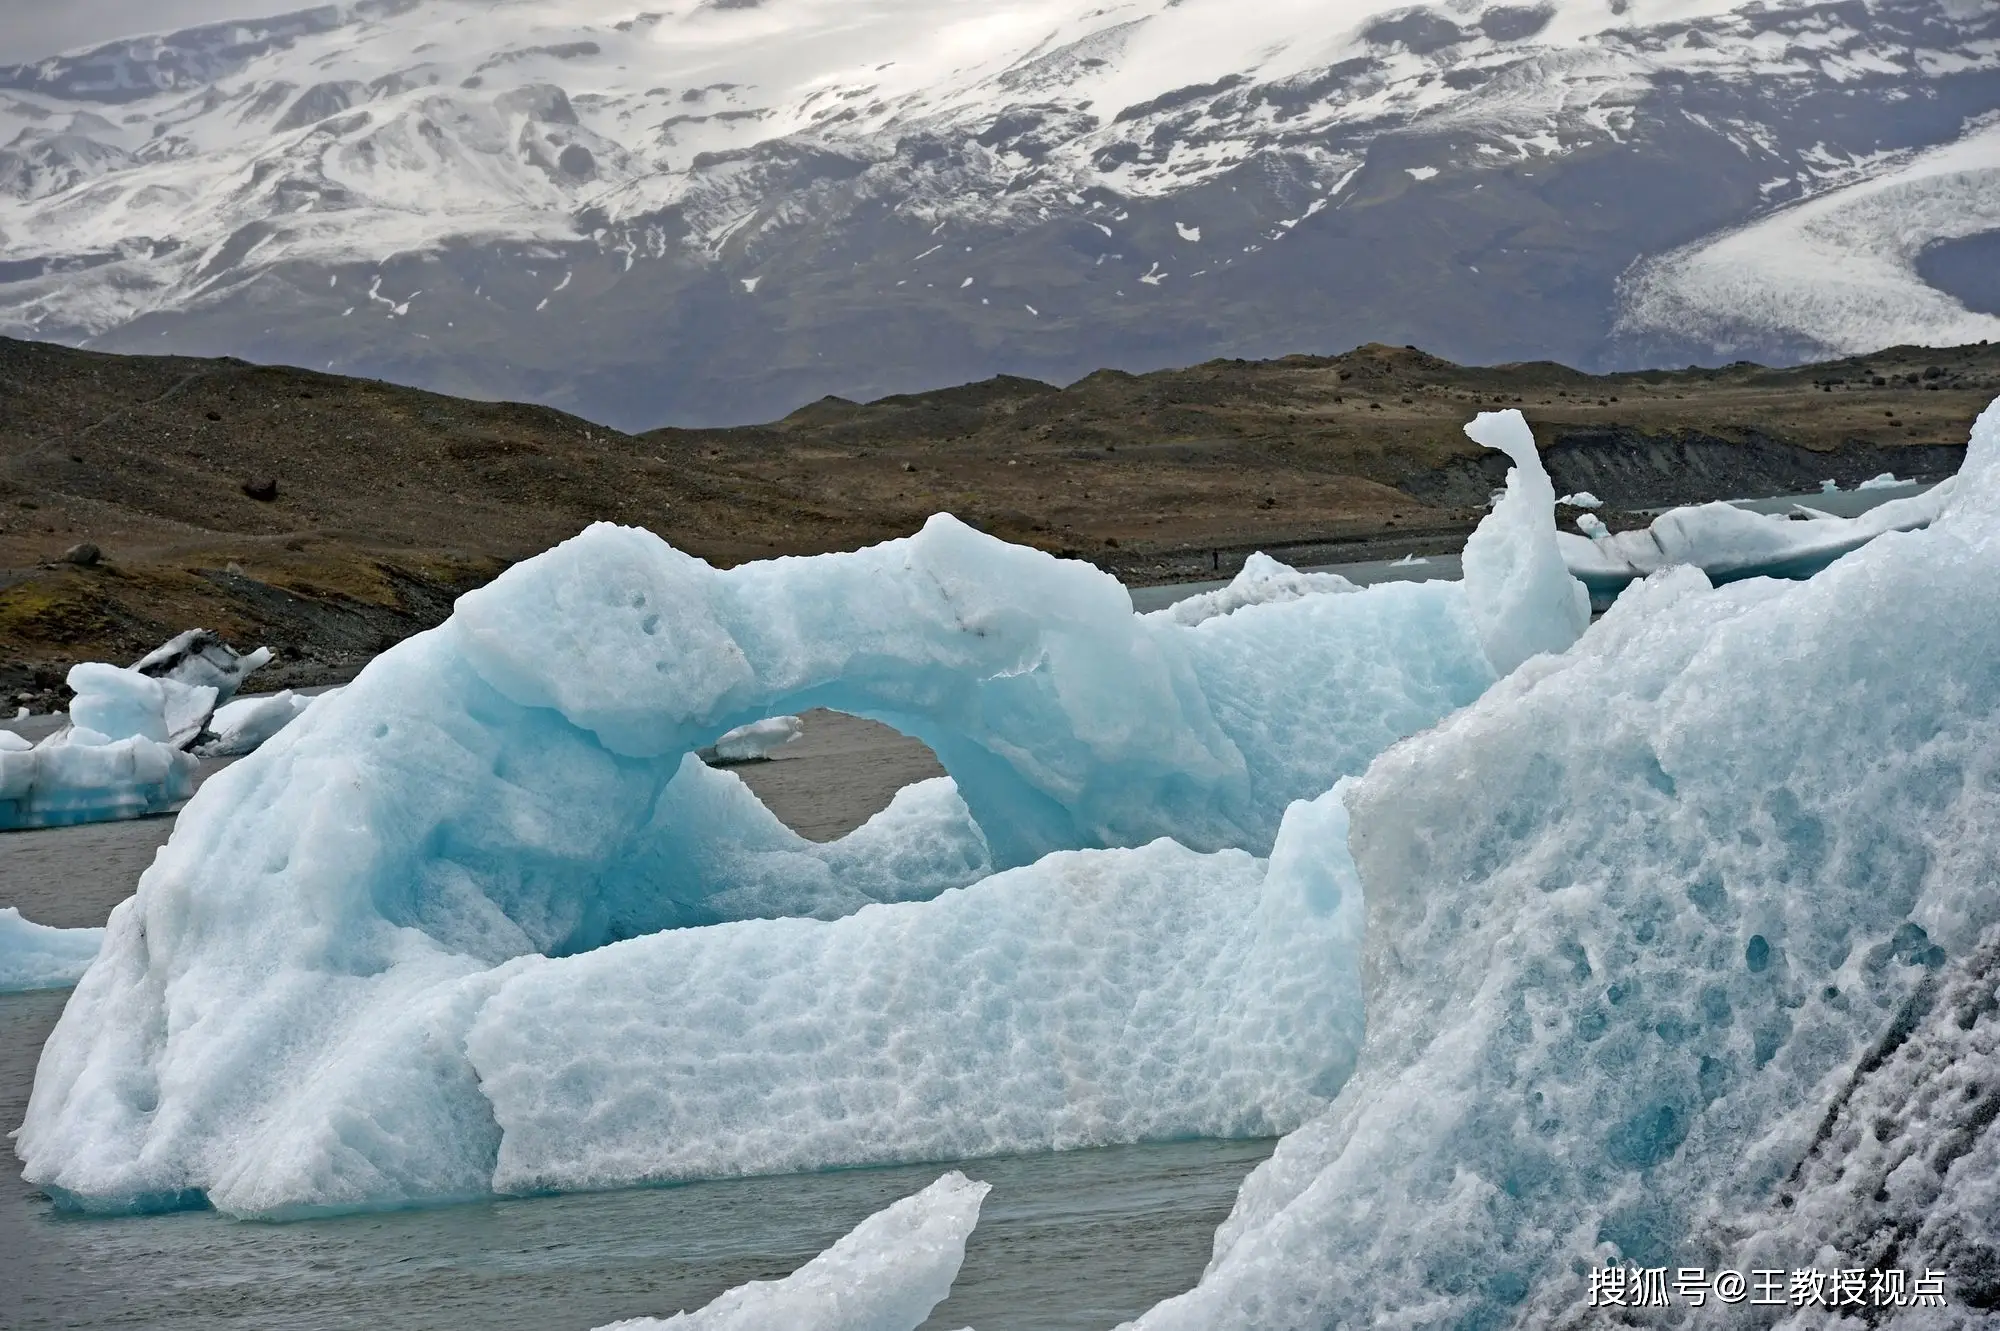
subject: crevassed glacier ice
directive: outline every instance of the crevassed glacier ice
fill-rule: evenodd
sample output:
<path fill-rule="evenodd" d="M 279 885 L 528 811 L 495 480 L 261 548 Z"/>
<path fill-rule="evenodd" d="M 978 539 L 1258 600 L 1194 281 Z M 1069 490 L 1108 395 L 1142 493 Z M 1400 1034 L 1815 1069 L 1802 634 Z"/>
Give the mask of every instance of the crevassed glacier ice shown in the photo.
<path fill-rule="evenodd" d="M 17 907 L 0 907 L 0 993 L 67 987 L 74 984 L 97 954 L 105 930 L 99 928 L 64 929 L 43 925 L 25 919 Z"/>
<path fill-rule="evenodd" d="M 662 1319 L 640 1318 L 610 1323 L 600 1331 L 914 1331 L 947 1296 L 963 1262 L 965 1245 L 990 1186 L 953 1170 L 922 1191 L 877 1212 L 805 1266 L 782 1280 L 753 1282 L 732 1289 L 699 1310 Z"/>
<path fill-rule="evenodd" d="M 1339 1085 L 1353 1022 L 1339 892 L 1276 849 L 1269 874 L 1249 853 L 1276 845 L 1286 809 L 1483 692 L 1500 662 L 1567 645 L 1581 592 L 1556 557 L 1549 487 L 1517 412 L 1480 418 L 1528 474 L 1490 513 L 1461 584 L 1400 584 L 1245 608 L 1191 627 L 1142 619 L 1109 576 L 934 519 L 916 536 L 859 552 L 714 570 L 641 531 L 600 525 L 462 599 L 447 626 L 401 644 L 202 790 L 127 904 L 47 1045 L 18 1147 L 32 1179 L 68 1205 L 124 1209 L 200 1198 L 242 1215 L 405 1204 L 515 1187 L 566 1186 L 1290 1126 Z M 876 823 L 824 848 L 791 835 L 728 774 L 704 769 L 691 752 L 737 725 L 814 705 L 872 716 L 928 741 L 954 780 L 907 791 Z M 690 1061 L 676 1049 L 728 1050 L 769 1085 L 763 1104 L 743 1104 L 728 1060 Z M 850 1043 L 890 1011 L 912 1031 L 882 1047 Z M 1290 814 L 1294 840 L 1328 837 L 1323 802 Z M 1040 860 L 1052 847 L 1140 846 L 1138 850 Z M 840 915 L 853 916 L 660 931 L 757 917 Z M 984 971 L 953 969 L 971 948 L 992 949 Z M 1020 869 L 925 904 L 994 867 Z"/>
<path fill-rule="evenodd" d="M 1751 577 L 1806 578 L 1886 532 L 1918 529 L 1932 522 L 1951 494 L 1954 482 L 1949 479 L 1923 493 L 1886 502 L 1850 519 L 1810 511 L 1804 520 L 1755 512 L 1722 502 L 1671 509 L 1654 520 L 1646 530 L 1610 534 L 1599 521 L 1583 537 L 1559 532 L 1558 541 L 1568 569 L 1600 600 L 1608 599 L 1634 580 L 1673 565 L 1699 566 L 1715 584 Z M 1884 488 L 1869 481 L 1859 488 Z"/>
<path fill-rule="evenodd" d="M 1894 1178 L 1857 1133 L 1894 1143 L 1917 1108 L 1872 1085 L 1908 1045 L 1907 1077 L 1934 1067 L 1961 1014 L 1991 1027 L 1994 962 L 2000 868 L 2000 403 L 1979 421 L 1956 491 L 1929 530 L 1884 535 L 1803 583 L 1753 579 L 1717 589 L 1689 566 L 1635 584 L 1568 654 L 1532 662 L 1460 714 L 1385 753 L 1351 789 L 1351 850 L 1367 895 L 1368 1043 L 1341 1097 L 1247 1180 L 1200 1286 L 1137 1321 L 1145 1329 L 1554 1325 L 1579 1315 L 1591 1265 L 1815 1267 L 1869 1246 L 1864 1224 L 1843 1235 L 1828 1217 L 1843 1169 L 1884 1180 L 1878 1202 L 1918 1218 L 1902 1236 L 1915 1256 L 1991 1230 L 1990 1216 L 1939 1217 L 1926 1203 L 1990 1204 L 1990 1155 L 1901 1147 Z M 1760 1218 L 1800 1210 L 1802 1185 L 1822 1188 L 1817 1221 L 1759 1229 Z M 1957 1006 L 1934 1023 L 1924 1017 L 1944 975 L 1966 972 Z M 1856 1121 L 1872 1099 L 1884 1116 Z"/>

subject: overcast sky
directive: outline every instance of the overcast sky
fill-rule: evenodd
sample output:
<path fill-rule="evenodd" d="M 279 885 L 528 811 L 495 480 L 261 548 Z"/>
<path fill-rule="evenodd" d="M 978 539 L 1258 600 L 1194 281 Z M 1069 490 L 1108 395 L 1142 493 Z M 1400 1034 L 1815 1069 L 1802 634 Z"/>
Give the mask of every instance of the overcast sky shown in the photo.
<path fill-rule="evenodd" d="M 311 7 L 317 0 L 0 0 L 0 63 L 13 63 L 139 33 L 169 31 L 212 21 L 286 13 Z"/>

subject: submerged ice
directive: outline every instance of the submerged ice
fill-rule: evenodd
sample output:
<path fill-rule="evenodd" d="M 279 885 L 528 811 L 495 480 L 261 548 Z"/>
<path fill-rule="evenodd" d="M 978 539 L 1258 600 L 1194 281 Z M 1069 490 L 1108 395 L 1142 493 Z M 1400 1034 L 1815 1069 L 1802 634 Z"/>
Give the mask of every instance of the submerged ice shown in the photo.
<path fill-rule="evenodd" d="M 1555 549 L 1551 491 L 1517 412 L 1471 427 L 1514 458 L 1516 475 L 1466 556 L 1467 578 L 1240 605 L 1191 625 L 1134 615 L 1126 591 L 1101 571 L 1000 542 L 940 516 L 913 537 L 849 554 L 714 569 L 642 531 L 600 525 L 463 598 L 446 626 L 400 645 L 201 790 L 108 934 L 47 1045 L 18 1147 L 30 1179 L 66 1205 L 112 1210 L 209 1202 L 232 1214 L 285 1215 L 470 1196 L 1183 1136 L 1285 1132 L 1318 1111 L 1344 1082 L 1359 1035 L 1359 899 L 1343 854 L 1345 813 L 1330 789 L 1390 745 L 1466 705 L 1527 656 L 1568 646 L 1588 614 Z M 951 777 L 910 788 L 861 830 L 820 846 L 782 827 L 737 779 L 693 756 L 731 729 L 817 706 L 873 717 L 929 743 Z"/>

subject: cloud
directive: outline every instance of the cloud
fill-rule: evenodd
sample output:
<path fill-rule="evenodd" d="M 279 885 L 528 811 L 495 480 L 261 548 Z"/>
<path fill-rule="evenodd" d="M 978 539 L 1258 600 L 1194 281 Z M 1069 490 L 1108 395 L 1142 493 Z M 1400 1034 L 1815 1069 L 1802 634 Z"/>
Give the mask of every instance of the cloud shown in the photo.
<path fill-rule="evenodd" d="M 312 7 L 316 0 L 71 0 L 66 4 L 47 0 L 0 0 L 0 63 L 20 62 L 134 35 L 172 31 L 209 22 L 269 16 Z"/>

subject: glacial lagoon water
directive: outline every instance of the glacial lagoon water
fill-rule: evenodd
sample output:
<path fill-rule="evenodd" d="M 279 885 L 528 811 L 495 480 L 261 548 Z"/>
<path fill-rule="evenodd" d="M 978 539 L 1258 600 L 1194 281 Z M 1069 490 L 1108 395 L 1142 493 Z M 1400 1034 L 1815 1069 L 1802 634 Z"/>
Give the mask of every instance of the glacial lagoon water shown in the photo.
<path fill-rule="evenodd" d="M 207 1212 L 95 1219 L 60 1213 L 24 1183 L 9 1151 L 0 1207 L 0 1326 L 18 1329 L 284 1327 L 291 1331 L 361 1328 L 584 1331 L 612 1320 L 698 1307 L 734 1284 L 788 1275 L 873 1211 L 928 1184 L 952 1164 L 907 1166 L 502 1201 L 281 1224 L 240 1223 Z M 1273 1141 L 1196 1141 L 958 1163 L 969 1175 L 993 1183 L 952 1296 L 925 1325 L 928 1331 L 971 1325 L 985 1331 L 1068 1331 L 1110 1327 L 1195 1283 L 1243 1176 L 1272 1150 Z M 68 994 L 0 995 L 0 1121 L 20 1122 L 39 1049 Z"/>

